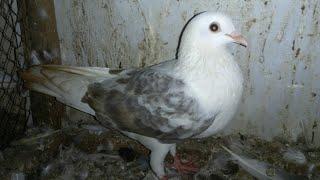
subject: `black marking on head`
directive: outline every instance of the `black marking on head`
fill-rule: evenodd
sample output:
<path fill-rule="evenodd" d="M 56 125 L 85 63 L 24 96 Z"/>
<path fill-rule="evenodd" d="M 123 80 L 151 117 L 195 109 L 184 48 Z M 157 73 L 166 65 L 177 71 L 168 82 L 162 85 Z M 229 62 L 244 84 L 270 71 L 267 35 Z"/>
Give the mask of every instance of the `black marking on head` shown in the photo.
<path fill-rule="evenodd" d="M 197 16 L 203 13 L 207 12 L 208 11 L 203 11 L 198 13 L 197 13 L 193 16 Z"/>
<path fill-rule="evenodd" d="M 179 37 L 178 45 L 176 51 L 176 58 L 178 58 L 179 49 L 181 44 L 182 37 L 186 28 L 194 18 L 201 14 L 206 12 L 207 11 L 202 11 L 204 12 L 197 13 L 189 19 L 182 29 L 181 33 Z"/>

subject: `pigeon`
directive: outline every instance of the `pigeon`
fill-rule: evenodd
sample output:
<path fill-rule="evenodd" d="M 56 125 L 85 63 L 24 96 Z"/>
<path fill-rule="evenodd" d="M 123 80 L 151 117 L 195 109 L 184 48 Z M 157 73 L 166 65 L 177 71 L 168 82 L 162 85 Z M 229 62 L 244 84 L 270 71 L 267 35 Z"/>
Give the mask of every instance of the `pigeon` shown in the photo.
<path fill-rule="evenodd" d="M 101 125 L 118 131 L 142 144 L 151 151 L 150 158 L 150 167 L 159 179 L 167 179 L 164 166 L 164 159 L 169 152 L 174 158 L 173 167 L 180 172 L 196 171 L 194 164 L 182 162 L 176 151 L 176 144 L 187 139 L 209 137 L 224 129 L 235 113 L 242 95 L 243 79 L 239 66 L 228 49 L 227 44 L 234 43 L 247 47 L 247 43 L 245 39 L 235 28 L 230 18 L 224 14 L 206 11 L 193 16 L 183 28 L 176 58 L 158 64 L 143 68 L 115 69 L 96 67 L 80 67 L 56 65 L 35 65 L 20 74 L 25 81 L 25 86 L 32 90 L 53 96 L 58 100 L 72 107 L 95 116 Z"/>

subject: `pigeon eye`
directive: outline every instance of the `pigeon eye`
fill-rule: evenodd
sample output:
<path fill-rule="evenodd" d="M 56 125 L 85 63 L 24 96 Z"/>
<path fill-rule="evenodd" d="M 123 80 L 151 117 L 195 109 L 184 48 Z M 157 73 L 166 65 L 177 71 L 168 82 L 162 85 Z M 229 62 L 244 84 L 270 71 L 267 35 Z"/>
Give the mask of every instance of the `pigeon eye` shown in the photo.
<path fill-rule="evenodd" d="M 212 32 L 218 32 L 219 31 L 219 27 L 218 23 L 214 22 L 210 24 L 210 27 L 209 27 Z"/>

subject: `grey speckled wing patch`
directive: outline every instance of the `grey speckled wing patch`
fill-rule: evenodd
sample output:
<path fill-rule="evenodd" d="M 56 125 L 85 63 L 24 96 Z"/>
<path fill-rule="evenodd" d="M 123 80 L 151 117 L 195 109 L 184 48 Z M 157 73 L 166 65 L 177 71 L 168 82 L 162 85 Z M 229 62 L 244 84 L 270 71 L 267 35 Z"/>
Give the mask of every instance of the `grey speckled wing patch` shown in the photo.
<path fill-rule="evenodd" d="M 172 142 L 195 136 L 206 130 L 214 122 L 214 117 L 203 119 L 196 101 L 185 93 L 185 85 L 183 81 L 175 78 L 160 71 L 150 68 L 148 69 L 132 71 L 126 73 L 122 73 L 119 77 L 106 80 L 100 83 L 95 83 L 90 85 L 86 94 L 82 100 L 89 104 L 96 112 L 97 118 L 103 125 L 121 130 L 156 138 L 165 142 Z"/>

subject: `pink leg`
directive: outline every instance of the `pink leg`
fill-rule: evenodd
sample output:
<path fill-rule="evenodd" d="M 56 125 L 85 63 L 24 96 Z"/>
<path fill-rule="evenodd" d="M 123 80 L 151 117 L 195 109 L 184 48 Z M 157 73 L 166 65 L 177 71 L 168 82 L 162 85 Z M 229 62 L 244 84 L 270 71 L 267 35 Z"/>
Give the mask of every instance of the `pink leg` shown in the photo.
<path fill-rule="evenodd" d="M 178 155 L 176 155 L 174 156 L 174 160 L 173 164 L 169 165 L 169 167 L 171 167 L 175 169 L 181 174 L 185 174 L 198 172 L 199 169 L 196 166 L 192 161 L 189 161 L 185 163 L 181 162 L 181 160 Z"/>

